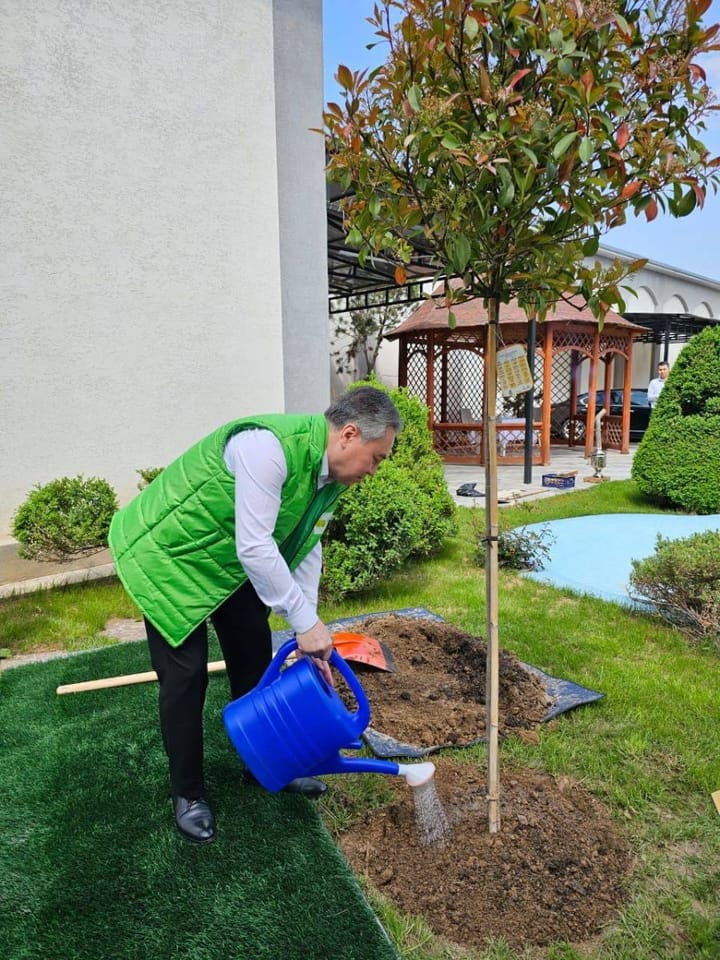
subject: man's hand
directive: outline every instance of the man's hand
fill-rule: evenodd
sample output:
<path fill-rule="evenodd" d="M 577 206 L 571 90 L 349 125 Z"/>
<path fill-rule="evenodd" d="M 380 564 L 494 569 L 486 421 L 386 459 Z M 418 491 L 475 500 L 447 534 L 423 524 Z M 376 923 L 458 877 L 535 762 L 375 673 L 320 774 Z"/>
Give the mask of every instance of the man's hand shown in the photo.
<path fill-rule="evenodd" d="M 325 624 L 319 620 L 307 631 L 295 634 L 298 645 L 298 651 L 303 655 L 315 657 L 316 664 L 330 686 L 334 686 L 331 670 L 327 662 L 332 652 L 332 638 Z"/>

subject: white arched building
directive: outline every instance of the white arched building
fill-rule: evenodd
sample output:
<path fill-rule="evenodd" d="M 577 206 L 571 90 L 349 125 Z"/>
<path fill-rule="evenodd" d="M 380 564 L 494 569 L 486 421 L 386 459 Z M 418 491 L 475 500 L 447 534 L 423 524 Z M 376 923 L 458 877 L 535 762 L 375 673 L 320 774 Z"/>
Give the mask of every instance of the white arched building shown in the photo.
<path fill-rule="evenodd" d="M 626 309 L 623 314 L 626 319 L 649 328 L 649 334 L 636 341 L 633 362 L 633 386 L 644 387 L 655 372 L 658 361 L 663 359 L 672 365 L 687 340 L 709 322 L 720 322 L 720 282 L 682 271 L 662 263 L 650 261 L 627 282 L 634 292 L 626 292 Z M 633 260 L 643 256 L 640 251 L 636 256 L 605 246 L 600 248 L 598 259 L 607 261 L 617 257 L 624 260 Z"/>

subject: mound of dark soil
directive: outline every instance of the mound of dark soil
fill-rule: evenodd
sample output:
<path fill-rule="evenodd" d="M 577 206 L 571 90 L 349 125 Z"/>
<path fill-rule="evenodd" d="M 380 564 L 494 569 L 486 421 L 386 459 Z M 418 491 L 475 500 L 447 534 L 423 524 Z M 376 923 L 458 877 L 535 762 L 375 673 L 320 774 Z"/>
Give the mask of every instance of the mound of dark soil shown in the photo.
<path fill-rule="evenodd" d="M 487 649 L 483 639 L 469 635 L 445 622 L 394 615 L 369 617 L 352 627 L 354 631 L 368 634 L 383 643 L 392 653 L 396 668 L 394 673 L 365 670 L 361 672 L 361 681 L 372 710 L 371 727 L 399 741 L 421 747 L 468 744 L 485 736 L 486 657 Z M 524 668 L 511 653 L 500 650 L 499 736 L 536 727 L 546 715 L 550 702 L 542 682 Z"/>

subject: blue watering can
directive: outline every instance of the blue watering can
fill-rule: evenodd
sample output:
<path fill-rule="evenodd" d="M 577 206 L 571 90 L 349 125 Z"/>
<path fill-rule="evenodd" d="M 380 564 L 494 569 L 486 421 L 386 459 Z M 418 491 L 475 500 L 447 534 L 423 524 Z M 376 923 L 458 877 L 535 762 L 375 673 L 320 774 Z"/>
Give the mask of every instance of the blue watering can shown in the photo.
<path fill-rule="evenodd" d="M 350 712 L 336 692 L 327 682 L 311 657 L 302 657 L 281 671 L 287 656 L 299 646 L 294 638 L 281 646 L 256 687 L 224 708 L 223 720 L 232 743 L 256 779 L 270 792 L 279 791 L 295 778 L 340 773 L 376 773 L 405 776 L 410 786 L 419 786 L 432 778 L 435 769 L 432 763 L 406 765 L 388 761 L 361 757 L 348 758 L 339 754 L 339 749 L 360 749 L 362 744 L 359 738 L 369 724 L 370 706 L 361 684 L 344 659 L 333 649 L 329 662 L 343 676 L 357 702 L 357 711 Z"/>

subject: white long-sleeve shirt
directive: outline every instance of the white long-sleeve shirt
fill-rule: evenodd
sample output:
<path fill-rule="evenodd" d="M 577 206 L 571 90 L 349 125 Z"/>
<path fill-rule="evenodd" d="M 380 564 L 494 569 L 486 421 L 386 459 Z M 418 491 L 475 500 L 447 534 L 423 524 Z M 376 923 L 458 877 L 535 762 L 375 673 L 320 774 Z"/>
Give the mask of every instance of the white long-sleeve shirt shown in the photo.
<path fill-rule="evenodd" d="M 225 447 L 224 458 L 227 468 L 235 477 L 235 539 L 238 559 L 261 600 L 276 613 L 284 617 L 296 633 L 304 632 L 316 624 L 318 589 L 322 565 L 322 550 L 320 541 L 292 573 L 272 536 L 280 509 L 282 488 L 287 476 L 287 464 L 280 441 L 269 430 L 251 429 L 234 434 Z M 326 456 L 322 464 L 319 487 L 330 481 Z"/>
<path fill-rule="evenodd" d="M 649 383 L 647 391 L 648 404 L 652 407 L 654 407 L 666 381 L 658 377 L 652 379 Z"/>

